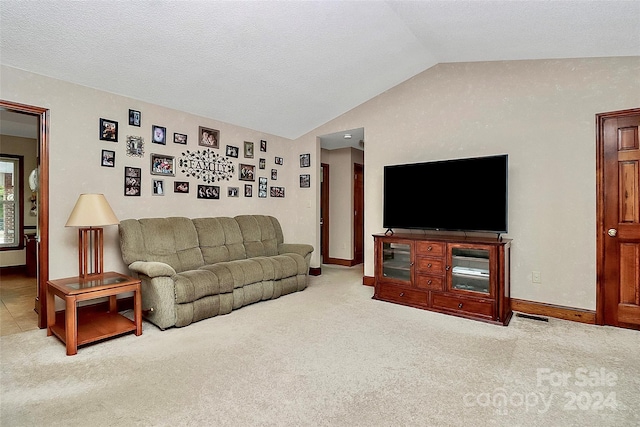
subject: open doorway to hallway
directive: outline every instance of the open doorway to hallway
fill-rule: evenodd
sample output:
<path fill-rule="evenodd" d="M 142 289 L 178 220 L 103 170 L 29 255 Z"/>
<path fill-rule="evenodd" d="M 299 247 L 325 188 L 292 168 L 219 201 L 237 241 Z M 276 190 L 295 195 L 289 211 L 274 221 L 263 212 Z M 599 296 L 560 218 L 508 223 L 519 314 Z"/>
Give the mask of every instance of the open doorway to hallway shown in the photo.
<path fill-rule="evenodd" d="M 321 222 L 321 245 L 322 263 L 352 266 L 363 262 L 364 232 L 364 128 L 360 128 L 324 135 L 319 137 L 321 148 L 321 198 L 320 214 Z"/>

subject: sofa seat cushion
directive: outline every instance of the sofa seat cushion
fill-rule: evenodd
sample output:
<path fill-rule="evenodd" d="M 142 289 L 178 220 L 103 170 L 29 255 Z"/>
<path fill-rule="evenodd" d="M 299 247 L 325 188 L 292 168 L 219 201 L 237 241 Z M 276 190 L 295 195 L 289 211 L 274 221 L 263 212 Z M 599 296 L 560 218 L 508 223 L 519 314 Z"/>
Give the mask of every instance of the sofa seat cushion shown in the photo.
<path fill-rule="evenodd" d="M 220 282 L 218 276 L 213 272 L 208 270 L 198 269 L 175 274 L 172 278 L 175 284 L 175 302 L 180 303 L 191 302 L 207 296 L 218 295 L 220 292 Z"/>

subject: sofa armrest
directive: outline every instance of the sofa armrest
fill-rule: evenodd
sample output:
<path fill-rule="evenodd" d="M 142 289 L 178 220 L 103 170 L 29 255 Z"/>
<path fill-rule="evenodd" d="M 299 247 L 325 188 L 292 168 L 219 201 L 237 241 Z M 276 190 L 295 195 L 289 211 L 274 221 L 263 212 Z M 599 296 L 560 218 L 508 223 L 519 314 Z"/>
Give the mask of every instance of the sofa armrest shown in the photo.
<path fill-rule="evenodd" d="M 136 261 L 129 265 L 129 269 L 139 274 L 143 274 L 151 278 L 165 276 L 170 277 L 174 276 L 176 272 L 173 267 L 165 263 L 159 262 L 152 262 Z"/>
<path fill-rule="evenodd" d="M 296 253 L 300 255 L 305 258 L 314 251 L 313 245 L 305 244 L 282 243 L 278 245 L 278 254 L 292 253 Z"/>

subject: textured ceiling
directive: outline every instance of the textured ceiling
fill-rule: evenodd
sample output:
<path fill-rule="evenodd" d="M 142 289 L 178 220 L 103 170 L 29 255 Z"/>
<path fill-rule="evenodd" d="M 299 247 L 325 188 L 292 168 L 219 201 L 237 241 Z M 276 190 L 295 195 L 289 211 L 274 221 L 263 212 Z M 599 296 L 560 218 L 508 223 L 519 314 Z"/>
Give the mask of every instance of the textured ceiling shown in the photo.
<path fill-rule="evenodd" d="M 285 137 L 296 138 L 437 63 L 454 62 L 640 55 L 640 1 L 244 1 L 39 1 L 0 0 L 0 60 L 2 64 Z"/>

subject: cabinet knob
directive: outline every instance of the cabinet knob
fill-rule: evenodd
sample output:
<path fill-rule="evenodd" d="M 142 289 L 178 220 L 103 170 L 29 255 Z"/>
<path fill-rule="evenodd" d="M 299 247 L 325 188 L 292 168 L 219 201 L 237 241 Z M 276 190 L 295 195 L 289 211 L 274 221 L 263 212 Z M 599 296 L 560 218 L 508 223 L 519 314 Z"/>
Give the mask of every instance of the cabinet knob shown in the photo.
<path fill-rule="evenodd" d="M 428 268 L 431 268 L 432 266 L 431 262 L 430 264 L 429 262 L 427 265 Z"/>
<path fill-rule="evenodd" d="M 447 265 L 445 268 L 447 272 L 448 271 L 450 270 L 450 266 Z"/>
<path fill-rule="evenodd" d="M 404 296 L 404 292 L 401 292 L 399 296 L 402 297 Z"/>
<path fill-rule="evenodd" d="M 432 251 L 432 246 L 428 246 L 427 251 Z"/>
<path fill-rule="evenodd" d="M 461 309 L 463 306 L 462 302 L 461 304 L 460 302 L 458 305 L 458 309 L 459 307 Z"/>
<path fill-rule="evenodd" d="M 432 284 L 432 280 L 428 280 L 427 283 L 428 285 Z"/>

